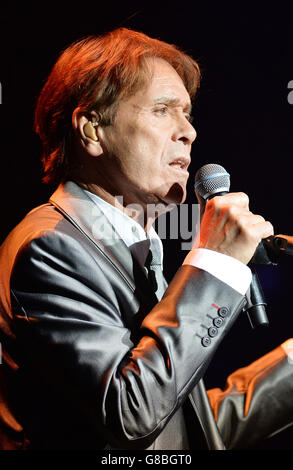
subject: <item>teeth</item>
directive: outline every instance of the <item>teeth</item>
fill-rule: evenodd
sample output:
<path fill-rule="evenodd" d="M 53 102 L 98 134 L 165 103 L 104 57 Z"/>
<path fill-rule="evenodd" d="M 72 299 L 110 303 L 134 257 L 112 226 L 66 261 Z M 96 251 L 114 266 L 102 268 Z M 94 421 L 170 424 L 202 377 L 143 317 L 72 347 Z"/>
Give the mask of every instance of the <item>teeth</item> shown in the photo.
<path fill-rule="evenodd" d="M 186 166 L 185 165 L 184 161 L 180 160 L 178 160 L 170 164 L 173 165 L 180 165 L 182 167 Z"/>

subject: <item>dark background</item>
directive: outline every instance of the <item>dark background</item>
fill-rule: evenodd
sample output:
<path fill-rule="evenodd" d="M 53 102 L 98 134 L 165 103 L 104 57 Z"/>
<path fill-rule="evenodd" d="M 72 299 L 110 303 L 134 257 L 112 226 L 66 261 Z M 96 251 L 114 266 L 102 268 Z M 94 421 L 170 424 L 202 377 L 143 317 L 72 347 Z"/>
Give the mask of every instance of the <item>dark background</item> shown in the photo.
<path fill-rule="evenodd" d="M 1 199 L 1 223 L 0 242 L 30 209 L 46 201 L 54 189 L 43 185 L 40 158 L 41 149 L 38 139 L 32 131 L 33 113 L 36 100 L 42 86 L 60 52 L 72 42 L 86 35 L 100 33 L 122 26 L 142 31 L 149 35 L 177 45 L 194 57 L 201 65 L 203 78 L 193 112 L 198 136 L 193 146 L 190 174 L 188 203 L 195 203 L 192 183 L 195 171 L 205 163 L 220 163 L 232 174 L 231 191 L 245 191 L 250 197 L 252 210 L 263 215 L 273 223 L 276 233 L 293 234 L 291 191 L 292 191 L 293 107 L 288 101 L 288 82 L 293 79 L 293 11 L 284 3 L 266 4 L 199 2 L 170 4 L 158 3 L 132 4 L 109 1 L 104 6 L 97 2 L 85 2 L 81 4 L 63 4 L 57 8 L 44 4 L 38 7 L 0 7 L 0 81 L 2 85 L 2 101 L 0 105 Z M 206 376 L 207 387 L 223 386 L 227 375 L 235 369 L 244 366 L 275 347 L 288 338 L 293 337 L 293 310 L 291 304 L 291 274 L 293 259 L 287 256 L 278 267 L 259 267 L 258 271 L 268 304 L 269 328 L 252 331 L 245 314 L 239 319 L 221 345 Z M 180 240 L 165 242 L 165 268 L 167 279 L 171 278 L 187 253 L 180 250 Z M 269 446 L 279 448 L 291 446 L 291 437 L 284 433 Z"/>

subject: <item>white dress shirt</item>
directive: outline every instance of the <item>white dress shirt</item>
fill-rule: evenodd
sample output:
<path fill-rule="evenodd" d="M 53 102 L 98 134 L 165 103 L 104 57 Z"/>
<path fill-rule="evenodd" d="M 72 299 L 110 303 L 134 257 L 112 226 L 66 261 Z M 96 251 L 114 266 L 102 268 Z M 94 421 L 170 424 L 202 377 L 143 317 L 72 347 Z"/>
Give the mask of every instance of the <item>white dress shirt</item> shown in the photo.
<path fill-rule="evenodd" d="M 125 243 L 140 264 L 144 266 L 146 255 L 138 243 L 149 239 L 152 246 L 152 250 L 156 250 L 162 265 L 163 259 L 163 246 L 161 240 L 152 225 L 147 234 L 141 225 L 123 212 L 118 208 L 110 204 L 98 196 L 86 190 L 83 191 L 91 198 L 111 223 L 120 237 Z M 251 271 L 247 266 L 236 259 L 227 255 L 206 249 L 200 248 L 195 248 L 190 251 L 184 260 L 183 265 L 189 264 L 204 270 L 213 275 L 243 295 L 247 292 L 252 279 Z"/>

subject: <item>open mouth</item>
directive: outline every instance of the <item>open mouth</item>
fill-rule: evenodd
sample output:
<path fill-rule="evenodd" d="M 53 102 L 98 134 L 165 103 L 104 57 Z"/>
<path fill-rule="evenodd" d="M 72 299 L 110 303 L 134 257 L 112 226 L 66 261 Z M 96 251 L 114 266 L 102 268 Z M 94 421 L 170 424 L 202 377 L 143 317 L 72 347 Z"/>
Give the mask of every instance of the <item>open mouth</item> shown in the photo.
<path fill-rule="evenodd" d="M 189 159 L 178 158 L 169 164 L 169 166 L 173 167 L 175 169 L 187 172 L 187 168 L 188 168 L 190 162 Z"/>

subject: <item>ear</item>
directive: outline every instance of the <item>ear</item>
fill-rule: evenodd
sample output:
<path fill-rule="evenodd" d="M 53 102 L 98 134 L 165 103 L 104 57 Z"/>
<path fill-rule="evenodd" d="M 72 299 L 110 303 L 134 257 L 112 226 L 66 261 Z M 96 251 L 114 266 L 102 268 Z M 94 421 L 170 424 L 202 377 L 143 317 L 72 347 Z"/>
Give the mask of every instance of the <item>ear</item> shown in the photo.
<path fill-rule="evenodd" d="M 76 136 L 79 142 L 89 155 L 96 157 L 101 155 L 103 151 L 99 137 L 98 125 L 100 117 L 96 112 L 92 111 L 90 115 L 86 114 L 83 110 L 78 107 L 74 111 L 72 115 L 72 126 L 74 130 Z"/>

